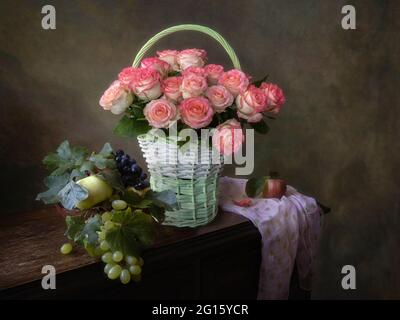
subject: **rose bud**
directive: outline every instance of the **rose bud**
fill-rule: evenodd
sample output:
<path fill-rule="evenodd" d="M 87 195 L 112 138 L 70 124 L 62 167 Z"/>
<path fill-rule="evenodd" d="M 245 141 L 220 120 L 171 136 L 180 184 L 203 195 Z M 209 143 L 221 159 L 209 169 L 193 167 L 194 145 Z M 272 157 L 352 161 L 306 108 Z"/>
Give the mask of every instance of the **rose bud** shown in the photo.
<path fill-rule="evenodd" d="M 99 102 L 100 106 L 102 106 L 104 110 L 108 110 L 115 114 L 122 114 L 129 107 L 133 100 L 132 94 L 126 90 L 124 85 L 118 80 L 115 80 L 110 86 L 104 93 L 101 98 Z"/>
<path fill-rule="evenodd" d="M 280 110 L 286 99 L 283 93 L 283 90 L 276 85 L 271 83 L 262 83 L 260 87 L 264 92 L 267 98 L 267 101 L 266 112 L 270 112 L 275 114 L 279 113 Z"/>

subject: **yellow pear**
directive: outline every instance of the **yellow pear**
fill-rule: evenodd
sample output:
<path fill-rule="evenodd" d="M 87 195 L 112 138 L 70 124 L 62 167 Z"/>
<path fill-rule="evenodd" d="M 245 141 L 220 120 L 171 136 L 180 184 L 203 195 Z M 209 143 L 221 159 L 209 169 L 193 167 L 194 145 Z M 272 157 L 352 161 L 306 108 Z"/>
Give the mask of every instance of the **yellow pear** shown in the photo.
<path fill-rule="evenodd" d="M 92 207 L 97 204 L 106 200 L 112 196 L 113 190 L 107 183 L 95 175 L 91 175 L 80 180 L 76 183 L 83 187 L 87 190 L 89 194 L 87 198 L 79 202 L 76 206 L 77 208 L 82 210 L 84 209 L 88 209 Z"/>

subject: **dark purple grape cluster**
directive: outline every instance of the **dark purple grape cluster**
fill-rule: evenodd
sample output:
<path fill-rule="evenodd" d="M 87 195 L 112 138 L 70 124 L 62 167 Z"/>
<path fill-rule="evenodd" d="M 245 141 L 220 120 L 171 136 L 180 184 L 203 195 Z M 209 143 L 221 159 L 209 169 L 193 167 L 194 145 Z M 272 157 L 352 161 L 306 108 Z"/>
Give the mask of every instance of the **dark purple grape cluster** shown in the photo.
<path fill-rule="evenodd" d="M 122 181 L 125 187 L 133 187 L 138 190 L 142 190 L 150 186 L 149 181 L 147 175 L 137 163 L 135 159 L 133 159 L 127 154 L 122 150 L 118 150 L 115 154 L 115 158 L 117 165 L 117 167 L 120 173 Z"/>

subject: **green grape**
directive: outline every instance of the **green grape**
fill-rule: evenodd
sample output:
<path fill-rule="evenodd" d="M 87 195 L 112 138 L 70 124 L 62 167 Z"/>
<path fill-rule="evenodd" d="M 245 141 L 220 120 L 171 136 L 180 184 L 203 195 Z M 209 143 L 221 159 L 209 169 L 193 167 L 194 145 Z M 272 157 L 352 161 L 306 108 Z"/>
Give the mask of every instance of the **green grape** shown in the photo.
<path fill-rule="evenodd" d="M 106 231 L 104 230 L 99 232 L 98 233 L 98 239 L 101 240 L 105 240 L 106 236 Z"/>
<path fill-rule="evenodd" d="M 118 262 L 119 262 L 123 259 L 123 255 L 122 252 L 118 251 L 115 251 L 112 256 L 113 261 Z"/>
<path fill-rule="evenodd" d="M 103 251 L 100 247 L 96 247 L 94 250 L 94 255 L 96 256 L 100 256 L 104 253 L 104 249 Z"/>
<path fill-rule="evenodd" d="M 120 280 L 122 284 L 126 284 L 130 282 L 131 278 L 130 272 L 126 269 L 123 269 L 121 272 L 120 276 Z"/>
<path fill-rule="evenodd" d="M 107 241 L 103 240 L 100 244 L 100 249 L 104 251 L 108 251 L 110 249 L 108 244 Z"/>
<path fill-rule="evenodd" d="M 144 265 L 144 261 L 142 257 L 139 257 L 139 266 L 143 267 L 142 266 Z"/>
<path fill-rule="evenodd" d="M 102 222 L 104 223 L 111 220 L 112 218 L 112 213 L 107 211 L 108 212 L 104 212 L 101 217 L 102 218 Z"/>
<path fill-rule="evenodd" d="M 126 262 L 130 265 L 136 265 L 140 262 L 139 261 L 136 257 L 128 255 L 125 258 Z"/>
<path fill-rule="evenodd" d="M 140 266 L 136 265 L 133 265 L 129 267 L 129 270 L 131 274 L 136 276 L 141 274 L 142 270 Z"/>
<path fill-rule="evenodd" d="M 107 263 L 104 268 L 104 271 L 107 275 L 108 274 L 110 270 L 114 265 L 115 267 L 115 263 Z"/>
<path fill-rule="evenodd" d="M 103 254 L 101 258 L 104 263 L 112 263 L 113 261 L 112 256 L 113 256 L 111 252 L 107 252 Z"/>
<path fill-rule="evenodd" d="M 114 228 L 115 224 L 111 221 L 106 221 L 104 225 L 106 230 L 110 230 L 110 229 Z"/>
<path fill-rule="evenodd" d="M 123 210 L 127 208 L 127 203 L 123 200 L 114 200 L 113 202 L 112 200 L 112 205 L 113 209 L 118 210 Z"/>
<path fill-rule="evenodd" d="M 108 278 L 113 280 L 118 278 L 120 276 L 122 269 L 120 265 L 117 264 L 112 267 L 111 268 L 108 273 Z"/>
<path fill-rule="evenodd" d="M 72 249 L 72 245 L 70 243 L 66 243 L 62 245 L 60 249 L 60 252 L 65 255 L 69 254 L 70 252 L 71 254 Z"/>

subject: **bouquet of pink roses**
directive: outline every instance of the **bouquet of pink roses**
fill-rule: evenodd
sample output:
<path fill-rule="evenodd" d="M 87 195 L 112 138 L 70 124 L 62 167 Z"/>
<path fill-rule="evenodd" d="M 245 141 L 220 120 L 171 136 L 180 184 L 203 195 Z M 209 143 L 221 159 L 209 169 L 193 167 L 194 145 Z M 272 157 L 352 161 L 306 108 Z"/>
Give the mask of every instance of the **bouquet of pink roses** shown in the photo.
<path fill-rule="evenodd" d="M 223 154 L 230 154 L 238 150 L 244 139 L 242 129 L 246 124 L 261 133 L 265 133 L 269 130 L 264 118 L 273 118 L 280 110 L 285 101 L 283 92 L 276 84 L 264 82 L 266 77 L 262 80 L 251 82 L 251 77 L 240 70 L 236 69 L 225 71 L 223 66 L 215 64 L 207 64 L 207 54 L 205 50 L 199 49 L 186 49 L 181 51 L 173 50 L 166 50 L 157 52 L 157 57 L 150 57 L 142 60 L 139 68 L 129 67 L 123 69 L 118 75 L 118 79 L 113 82 L 100 99 L 100 105 L 105 109 L 117 115 L 125 113 L 115 129 L 115 133 L 124 136 L 133 137 L 147 132 L 152 128 L 167 128 L 176 123 L 179 128 L 216 128 L 213 138 L 213 146 Z M 240 135 L 233 132 L 239 129 Z"/>

